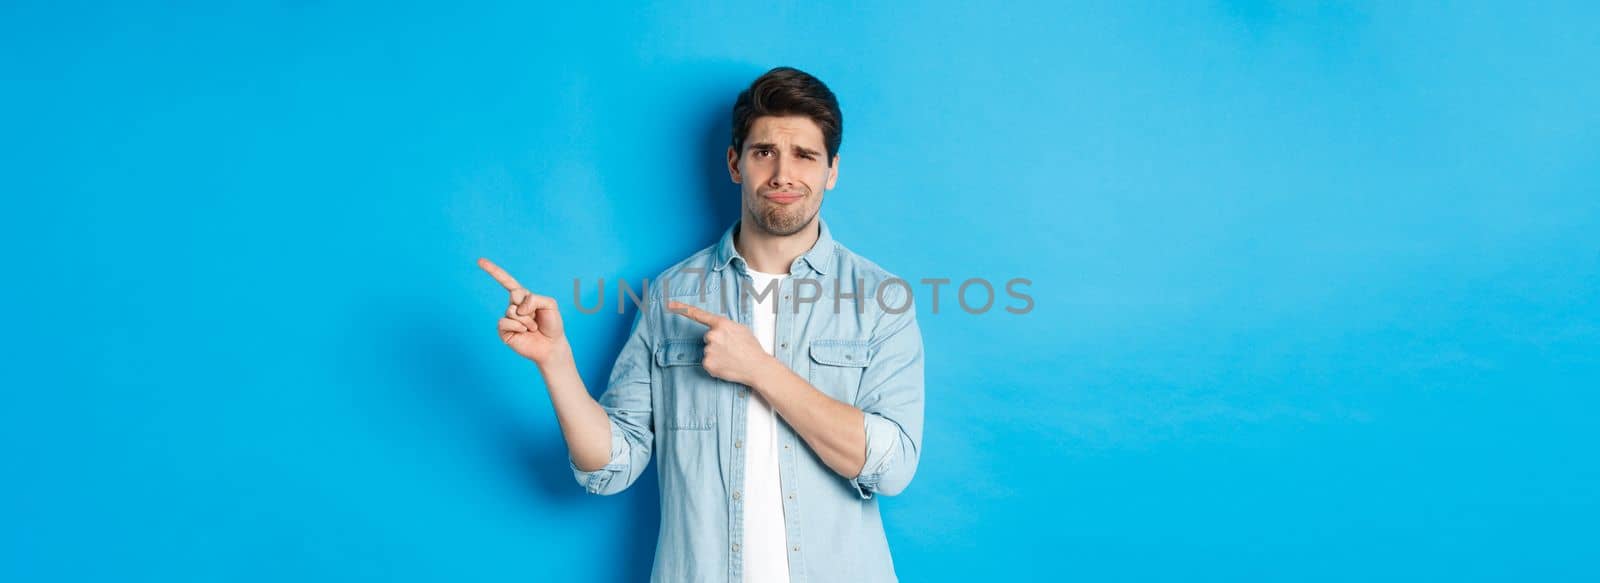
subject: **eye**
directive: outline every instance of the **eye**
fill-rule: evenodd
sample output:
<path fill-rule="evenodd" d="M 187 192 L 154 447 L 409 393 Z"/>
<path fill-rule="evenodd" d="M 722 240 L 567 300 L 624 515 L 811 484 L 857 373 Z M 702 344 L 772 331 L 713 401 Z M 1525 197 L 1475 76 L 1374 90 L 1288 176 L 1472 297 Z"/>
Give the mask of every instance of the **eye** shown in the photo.
<path fill-rule="evenodd" d="M 771 155 L 772 151 L 768 149 L 758 149 L 755 153 L 757 157 L 766 157 Z"/>

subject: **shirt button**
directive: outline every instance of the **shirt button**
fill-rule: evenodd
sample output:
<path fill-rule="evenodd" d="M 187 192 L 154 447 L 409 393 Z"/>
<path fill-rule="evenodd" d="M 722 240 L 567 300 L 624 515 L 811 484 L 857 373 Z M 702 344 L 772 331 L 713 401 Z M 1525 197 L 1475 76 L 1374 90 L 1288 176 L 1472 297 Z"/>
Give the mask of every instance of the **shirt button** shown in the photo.
<path fill-rule="evenodd" d="M 781 343 L 780 346 L 782 348 L 787 348 L 787 343 L 785 342 L 786 343 Z"/>
<path fill-rule="evenodd" d="M 801 548 L 797 545 L 793 547 L 792 548 L 793 551 L 798 552 L 800 549 Z"/>
<path fill-rule="evenodd" d="M 736 440 L 735 444 L 734 444 L 736 448 L 742 448 L 742 440 Z"/>
<path fill-rule="evenodd" d="M 735 500 L 739 500 L 741 498 L 741 494 L 739 490 L 734 490 L 732 494 L 732 498 Z"/>
<path fill-rule="evenodd" d="M 740 548 L 740 547 L 739 543 L 734 543 L 730 546 L 733 552 L 738 552 Z"/>

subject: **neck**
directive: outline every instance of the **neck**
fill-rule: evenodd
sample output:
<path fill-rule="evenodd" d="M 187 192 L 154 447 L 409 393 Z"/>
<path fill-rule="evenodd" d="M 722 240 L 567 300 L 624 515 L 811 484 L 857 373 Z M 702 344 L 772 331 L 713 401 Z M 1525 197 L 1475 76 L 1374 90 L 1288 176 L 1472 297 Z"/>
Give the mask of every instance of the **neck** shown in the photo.
<path fill-rule="evenodd" d="M 814 247 L 819 237 L 819 226 L 816 219 L 793 235 L 779 236 L 765 232 L 746 217 L 742 220 L 735 238 L 735 248 L 752 270 L 774 274 L 788 274 L 793 261 Z"/>

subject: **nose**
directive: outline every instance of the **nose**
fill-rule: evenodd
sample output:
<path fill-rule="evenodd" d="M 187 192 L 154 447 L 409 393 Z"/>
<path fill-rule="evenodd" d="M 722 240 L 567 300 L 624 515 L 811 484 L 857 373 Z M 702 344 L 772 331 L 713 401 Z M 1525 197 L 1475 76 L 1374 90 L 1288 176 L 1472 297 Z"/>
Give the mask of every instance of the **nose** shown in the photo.
<path fill-rule="evenodd" d="M 787 176 L 784 165 L 780 162 L 774 167 L 772 176 L 769 180 L 769 187 L 774 188 L 781 188 L 793 185 L 793 181 Z"/>

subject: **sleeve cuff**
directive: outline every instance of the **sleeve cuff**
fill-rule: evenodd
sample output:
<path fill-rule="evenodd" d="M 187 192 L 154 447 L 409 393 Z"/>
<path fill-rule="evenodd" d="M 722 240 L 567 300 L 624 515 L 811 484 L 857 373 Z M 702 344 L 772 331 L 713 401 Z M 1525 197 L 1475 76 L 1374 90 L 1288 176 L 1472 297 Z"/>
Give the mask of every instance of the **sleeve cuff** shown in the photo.
<path fill-rule="evenodd" d="M 601 494 L 614 476 L 619 472 L 626 470 L 628 466 L 627 443 L 621 429 L 615 421 L 611 419 L 610 423 L 611 437 L 611 459 L 607 464 L 598 470 L 586 472 L 580 469 L 571 458 L 570 450 L 568 456 L 569 466 L 576 480 L 589 494 Z"/>
<path fill-rule="evenodd" d="M 849 480 L 850 485 L 855 488 L 862 499 L 871 499 L 878 486 L 883 474 L 892 464 L 900 430 L 897 424 L 881 416 L 871 413 L 864 413 L 867 457 L 860 475 Z"/>

